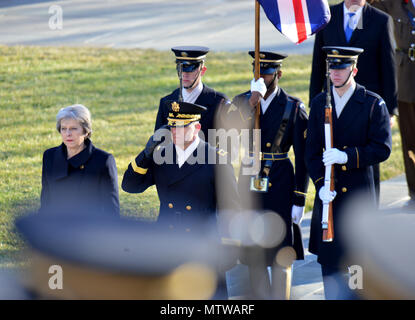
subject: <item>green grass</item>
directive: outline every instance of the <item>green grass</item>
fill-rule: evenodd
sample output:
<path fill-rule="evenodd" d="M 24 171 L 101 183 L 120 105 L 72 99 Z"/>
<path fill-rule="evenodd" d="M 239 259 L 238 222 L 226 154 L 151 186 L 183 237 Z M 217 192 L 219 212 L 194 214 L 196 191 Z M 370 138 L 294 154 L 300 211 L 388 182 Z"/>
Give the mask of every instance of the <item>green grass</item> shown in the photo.
<path fill-rule="evenodd" d="M 160 97 L 170 93 L 178 84 L 172 52 L 148 50 L 126 50 L 79 48 L 11 47 L 0 46 L 0 257 L 0 267 L 13 266 L 13 257 L 23 246 L 13 227 L 14 219 L 24 213 L 38 208 L 41 187 L 42 152 L 61 143 L 60 136 L 55 128 L 55 116 L 60 108 L 76 103 L 82 103 L 90 109 L 93 117 L 93 142 L 98 147 L 114 154 L 117 163 L 119 182 L 130 161 L 141 151 L 152 132 Z M 232 97 L 248 89 L 251 77 L 251 58 L 245 53 L 235 53 L 211 52 L 207 60 L 208 70 L 203 80 L 206 84 Z M 308 88 L 311 63 L 311 55 L 292 55 L 285 60 L 283 77 L 280 83 L 289 93 L 300 98 L 308 105 Z M 120 189 L 120 203 L 123 216 L 154 219 L 157 213 L 158 199 L 154 187 L 139 195 L 127 194 Z M 394 128 L 394 151 L 390 159 L 382 165 L 382 180 L 403 173 L 403 166 L 399 133 Z M 310 184 L 306 210 L 311 210 L 314 195 L 314 187 Z"/>

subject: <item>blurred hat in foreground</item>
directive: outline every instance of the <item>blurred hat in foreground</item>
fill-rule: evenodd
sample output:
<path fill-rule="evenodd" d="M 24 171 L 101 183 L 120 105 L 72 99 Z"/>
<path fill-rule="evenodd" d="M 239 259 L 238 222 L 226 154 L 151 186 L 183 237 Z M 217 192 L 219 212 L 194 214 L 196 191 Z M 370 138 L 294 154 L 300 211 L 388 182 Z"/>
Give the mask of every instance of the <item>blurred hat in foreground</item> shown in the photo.
<path fill-rule="evenodd" d="M 57 218 L 32 215 L 18 220 L 15 225 L 28 244 L 32 263 L 24 279 L 24 286 L 42 298 L 77 299 L 211 299 L 216 289 L 219 245 L 210 224 L 197 225 L 193 228 L 200 231 L 190 234 L 167 232 L 168 228 L 162 224 L 155 224 L 123 219 L 110 218 L 92 219 Z M 49 273 L 51 266 L 62 267 L 63 289 L 51 289 L 49 282 L 53 274 Z"/>
<path fill-rule="evenodd" d="M 363 288 L 357 292 L 366 299 L 415 299 L 415 256 L 414 252 L 415 240 L 415 212 L 404 208 L 397 208 L 385 210 L 374 210 L 367 207 L 365 199 L 356 199 L 345 216 L 342 234 L 348 249 L 347 265 L 358 265 L 362 268 Z"/>

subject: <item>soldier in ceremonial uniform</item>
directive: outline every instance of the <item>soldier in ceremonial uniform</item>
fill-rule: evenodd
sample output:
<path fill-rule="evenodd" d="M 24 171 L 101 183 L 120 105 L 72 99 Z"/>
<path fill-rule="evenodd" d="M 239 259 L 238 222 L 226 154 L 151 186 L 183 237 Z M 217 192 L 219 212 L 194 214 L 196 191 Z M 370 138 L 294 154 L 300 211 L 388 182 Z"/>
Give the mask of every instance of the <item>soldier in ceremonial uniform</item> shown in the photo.
<path fill-rule="evenodd" d="M 322 46 L 346 46 L 363 48 L 364 51 L 359 58 L 358 65 L 359 72 L 356 76 L 356 81 L 367 89 L 380 95 L 386 103 L 390 116 L 390 122 L 392 126 L 397 110 L 397 88 L 395 58 L 395 49 L 393 37 L 393 25 L 391 17 L 370 5 L 366 0 L 346 0 L 338 4 L 331 6 L 331 19 L 328 25 L 316 34 L 313 52 L 312 70 L 310 80 L 309 98 L 310 103 L 316 95 L 324 90 L 326 69 L 324 56 L 322 52 Z M 380 173 L 379 164 L 374 164 L 374 175 L 377 203 L 379 203 L 380 189 Z"/>
<path fill-rule="evenodd" d="M 191 233 L 194 219 L 209 221 L 216 218 L 216 214 L 221 210 L 237 210 L 239 206 L 239 198 L 233 168 L 224 150 L 218 150 L 199 138 L 198 134 L 201 129 L 200 121 L 207 108 L 187 102 L 170 101 L 167 124 L 171 132 L 164 127 L 165 134 L 171 135 L 172 142 L 166 139 L 161 146 L 161 135 L 157 139 L 158 130 L 149 140 L 144 150 L 133 160 L 124 174 L 122 185 L 123 190 L 130 193 L 142 193 L 150 186 L 155 185 L 160 199 L 160 212 L 158 218 L 158 223 L 163 223 L 170 230 L 182 233 Z"/>
<path fill-rule="evenodd" d="M 370 200 L 375 207 L 375 192 L 372 166 L 387 159 L 391 152 L 391 134 L 388 109 L 380 96 L 366 89 L 355 82 L 354 78 L 358 71 L 356 67 L 358 56 L 364 49 L 348 47 L 324 47 L 327 56 L 331 81 L 333 85 L 330 89 L 333 108 L 333 148 L 325 151 L 325 134 L 324 129 L 326 98 L 326 93 L 321 93 L 312 100 L 308 128 L 308 134 L 306 146 L 306 160 L 309 174 L 313 181 L 316 189 L 316 194 L 313 211 L 309 247 L 309 251 L 317 255 L 322 270 L 326 299 L 336 299 L 347 298 L 340 294 L 338 290 L 347 291 L 347 287 L 341 279 L 341 274 L 347 273 L 346 266 L 341 265 L 345 254 L 344 246 L 341 236 L 341 219 L 346 207 L 357 194 L 366 193 L 366 202 Z M 334 238 L 332 242 L 322 242 L 322 201 L 332 201 L 333 211 Z M 334 177 L 335 191 L 326 190 L 324 184 L 325 166 L 334 165 Z"/>
<path fill-rule="evenodd" d="M 217 110 L 222 103 L 226 103 L 228 99 L 226 95 L 211 88 L 202 82 L 202 78 L 206 71 L 205 59 L 210 48 L 195 46 L 182 46 L 180 47 L 173 47 L 172 50 L 176 57 L 176 63 L 179 79 L 181 82 L 181 86 L 165 97 L 161 98 L 155 125 L 155 131 L 167 123 L 169 108 L 167 101 L 177 101 L 181 100 L 185 102 L 201 105 L 207 108 L 207 110 L 200 121 L 201 129 L 206 141 L 208 140 L 208 129 L 214 129 L 214 120 Z M 214 146 L 217 142 L 209 142 Z"/>
<path fill-rule="evenodd" d="M 238 182 L 238 188 L 244 208 L 262 212 L 271 212 L 281 217 L 284 225 L 283 229 L 274 231 L 282 233 L 281 243 L 265 250 L 265 266 L 272 267 L 272 282 L 268 275 L 267 267 L 260 269 L 245 257 L 241 257 L 241 262 L 249 265 L 251 285 L 254 297 L 259 298 L 289 299 L 291 282 L 291 264 L 293 259 L 303 259 L 303 249 L 299 225 L 303 215 L 308 184 L 308 177 L 304 158 L 306 133 L 308 117 L 303 103 L 298 99 L 287 94 L 278 84 L 282 74 L 281 67 L 283 59 L 288 56 L 278 53 L 262 51 L 260 55 L 260 79 L 251 81 L 251 90 L 235 97 L 233 102 L 221 116 L 221 120 L 226 126 L 241 129 L 253 129 L 256 107 L 260 102 L 261 156 L 261 166 L 258 178 L 266 183 L 265 190 L 255 189 L 251 183 L 255 177 L 243 174 L 246 163 L 242 164 Z M 283 264 L 276 258 L 281 249 L 291 248 L 294 246 L 296 254 L 292 254 L 292 260 Z M 293 145 L 295 156 L 295 169 L 288 156 L 288 152 Z M 253 156 L 253 145 L 251 140 L 249 150 L 251 159 Z M 255 59 L 255 52 L 251 50 L 250 55 Z M 255 289 L 257 283 L 261 283 L 260 288 Z"/>
<path fill-rule="evenodd" d="M 396 63 L 398 75 L 398 100 L 399 124 L 402 141 L 402 145 L 406 176 L 410 200 L 405 204 L 410 208 L 415 209 L 415 89 L 414 91 L 415 83 L 415 0 L 372 0 L 372 6 L 382 10 L 392 16 L 394 23 L 394 32 L 397 45 L 396 58 Z"/>

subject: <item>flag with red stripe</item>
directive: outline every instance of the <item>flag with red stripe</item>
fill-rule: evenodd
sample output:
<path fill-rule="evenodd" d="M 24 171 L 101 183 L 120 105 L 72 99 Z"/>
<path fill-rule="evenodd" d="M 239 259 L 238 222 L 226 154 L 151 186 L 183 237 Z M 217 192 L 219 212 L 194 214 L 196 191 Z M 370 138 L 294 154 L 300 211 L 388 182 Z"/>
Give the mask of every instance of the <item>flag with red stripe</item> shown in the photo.
<path fill-rule="evenodd" d="M 262 7 L 268 18 L 278 30 L 292 41 L 298 44 L 302 42 L 326 26 L 330 20 L 331 16 L 329 6 L 326 0 L 258 0 Z"/>

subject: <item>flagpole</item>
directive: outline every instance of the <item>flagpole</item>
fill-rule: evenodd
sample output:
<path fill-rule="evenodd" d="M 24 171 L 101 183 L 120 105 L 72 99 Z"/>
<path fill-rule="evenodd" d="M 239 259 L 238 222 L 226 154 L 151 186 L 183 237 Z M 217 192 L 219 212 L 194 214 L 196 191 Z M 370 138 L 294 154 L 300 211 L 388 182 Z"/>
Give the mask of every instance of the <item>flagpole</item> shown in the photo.
<path fill-rule="evenodd" d="M 258 80 L 260 76 L 260 65 L 259 61 L 260 43 L 260 5 L 258 0 L 255 0 L 255 63 L 254 68 L 255 72 L 254 74 L 255 80 Z M 259 172 L 260 168 L 260 145 L 261 145 L 259 132 L 260 126 L 260 102 L 257 103 L 255 117 L 254 138 L 254 161 L 256 172 L 260 173 Z"/>

